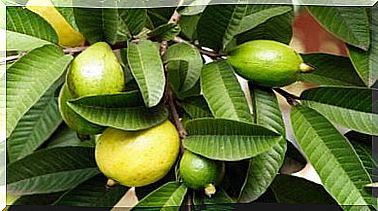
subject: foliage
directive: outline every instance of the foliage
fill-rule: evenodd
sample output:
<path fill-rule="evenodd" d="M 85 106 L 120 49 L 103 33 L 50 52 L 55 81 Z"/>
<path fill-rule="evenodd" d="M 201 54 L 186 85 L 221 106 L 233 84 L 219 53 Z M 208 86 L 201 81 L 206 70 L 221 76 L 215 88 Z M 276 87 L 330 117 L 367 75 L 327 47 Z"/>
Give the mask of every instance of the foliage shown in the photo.
<path fill-rule="evenodd" d="M 134 209 L 178 210 L 189 203 L 196 209 L 213 210 L 233 210 L 235 202 L 250 203 L 266 200 L 292 204 L 307 203 L 337 205 L 347 210 L 366 209 L 374 203 L 368 188 L 378 179 L 371 174 L 378 163 L 371 154 L 372 138 L 378 135 L 377 96 L 378 90 L 372 87 L 377 78 L 376 58 L 377 50 L 377 8 L 308 6 L 304 7 L 324 28 L 347 44 L 348 56 L 319 53 L 302 54 L 303 60 L 316 68 L 313 73 L 301 74 L 299 80 L 317 87 L 302 91 L 299 97 L 293 96 L 282 89 L 257 86 L 249 82 L 247 87 L 243 87 L 233 68 L 227 61 L 227 52 L 234 46 L 251 40 L 266 39 L 288 43 L 292 37 L 292 24 L 296 14 L 291 5 L 251 5 L 238 0 L 238 4 L 206 5 L 209 1 L 202 1 L 204 5 L 196 5 L 197 0 L 177 8 L 114 8 L 58 8 L 72 26 L 83 34 L 89 45 L 101 41 L 107 42 L 118 56 L 126 75 L 126 90 L 120 93 L 86 96 L 70 100 L 67 104 L 73 111 L 94 124 L 130 131 L 140 131 L 157 125 L 169 118 L 176 124 L 182 139 L 182 147 L 210 159 L 224 161 L 226 165 L 225 178 L 212 199 L 200 192 L 189 189 L 180 180 L 177 166 L 164 178 L 151 186 L 138 188 L 137 194 L 143 193 Z M 21 55 L 17 60 L 8 62 L 6 72 L 6 96 L 1 93 L 0 99 L 6 99 L 7 175 L 7 190 L 10 195 L 21 196 L 14 204 L 90 206 L 113 207 L 130 187 L 118 186 L 108 189 L 106 179 L 97 168 L 95 161 L 95 137 L 78 136 L 62 122 L 56 97 L 71 61 L 86 46 L 72 49 L 59 46 L 56 32 L 42 17 L 22 7 L 7 7 L 7 55 Z M 312 164 L 320 177 L 322 185 L 284 174 L 290 159 L 300 164 L 294 167 L 296 172 L 305 166 L 306 160 Z M 277 94 L 284 96 L 291 106 L 291 123 L 284 120 Z M 298 149 L 286 140 L 286 130 L 293 129 Z M 339 128 L 352 130 L 346 134 L 341 133 Z M 45 201 L 39 199 L 48 195 Z"/>

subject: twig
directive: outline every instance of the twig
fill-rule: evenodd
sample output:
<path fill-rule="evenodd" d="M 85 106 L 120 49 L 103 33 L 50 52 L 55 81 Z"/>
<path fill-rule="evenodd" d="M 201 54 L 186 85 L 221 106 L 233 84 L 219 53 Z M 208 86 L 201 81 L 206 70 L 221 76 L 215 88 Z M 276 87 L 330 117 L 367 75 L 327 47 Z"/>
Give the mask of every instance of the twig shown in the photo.
<path fill-rule="evenodd" d="M 173 120 L 176 127 L 178 131 L 180 138 L 183 139 L 186 137 L 187 133 L 181 121 L 180 122 L 179 114 L 178 114 L 174 100 L 173 93 L 169 84 L 167 84 L 166 93 L 166 102 L 167 102 L 170 109 Z"/>
<path fill-rule="evenodd" d="M 199 51 L 203 54 L 209 57 L 214 60 L 220 59 L 222 55 L 217 52 L 209 51 L 204 49 L 200 47 L 198 47 Z"/>
<path fill-rule="evenodd" d="M 187 201 L 188 211 L 192 211 L 192 198 L 190 193 L 188 193 Z"/>
<path fill-rule="evenodd" d="M 297 105 L 299 104 L 298 100 L 300 99 L 299 97 L 292 94 L 280 88 L 273 88 L 274 90 L 275 91 L 285 98 L 288 103 L 293 106 Z"/>

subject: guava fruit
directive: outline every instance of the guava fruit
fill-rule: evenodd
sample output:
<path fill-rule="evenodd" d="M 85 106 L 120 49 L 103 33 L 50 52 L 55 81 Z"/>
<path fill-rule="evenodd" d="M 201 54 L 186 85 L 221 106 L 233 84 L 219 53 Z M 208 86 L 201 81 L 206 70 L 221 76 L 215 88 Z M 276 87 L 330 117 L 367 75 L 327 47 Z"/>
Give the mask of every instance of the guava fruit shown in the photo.
<path fill-rule="evenodd" d="M 59 45 L 69 47 L 76 47 L 81 45 L 84 43 L 85 39 L 82 34 L 74 29 L 59 12 L 54 6 L 50 0 L 29 0 L 26 5 L 26 8 L 39 15 L 47 21 L 53 28 L 56 32 L 58 36 L 59 41 Z"/>
<path fill-rule="evenodd" d="M 86 49 L 77 56 L 73 61 L 68 71 L 66 81 L 67 79 L 68 88 L 75 97 L 80 97 L 90 95 L 94 95 L 109 94 L 123 91 L 125 87 L 124 73 L 122 68 L 111 48 L 106 42 L 97 42 Z"/>
<path fill-rule="evenodd" d="M 91 135 L 101 133 L 105 128 L 101 126 L 92 123 L 88 121 L 73 111 L 67 104 L 69 100 L 73 99 L 73 97 L 68 88 L 66 84 L 64 84 L 61 89 L 59 94 L 58 101 L 59 110 L 64 121 L 67 125 L 69 127 L 74 130 L 78 133 L 82 135 Z"/>
<path fill-rule="evenodd" d="M 269 87 L 280 87 L 288 85 L 298 80 L 298 77 L 301 72 L 309 72 L 313 70 L 312 67 L 304 63 L 302 58 L 294 49 L 287 45 L 276 41 L 268 40 L 254 40 L 242 44 L 229 51 L 227 58 L 230 65 L 234 67 L 236 73 L 246 79 L 257 85 Z"/>
<path fill-rule="evenodd" d="M 168 119 L 164 122 L 151 128 L 139 131 L 127 131 L 111 128 L 106 129 L 97 141 L 95 149 L 95 157 L 97 165 L 102 173 L 109 178 L 108 185 L 119 183 L 125 186 L 132 187 L 138 187 L 147 185 L 156 182 L 165 176 L 174 164 L 178 155 L 180 147 L 180 141 L 178 133 L 174 125 Z"/>
<path fill-rule="evenodd" d="M 223 162 L 212 160 L 199 155 L 193 153 L 187 150 L 185 150 L 182 157 L 180 161 L 180 165 L 179 169 L 181 177 L 186 186 L 195 190 L 204 190 L 206 195 L 210 196 L 216 193 L 215 185 L 217 185 L 222 181 L 224 174 L 225 170 L 225 166 Z"/>

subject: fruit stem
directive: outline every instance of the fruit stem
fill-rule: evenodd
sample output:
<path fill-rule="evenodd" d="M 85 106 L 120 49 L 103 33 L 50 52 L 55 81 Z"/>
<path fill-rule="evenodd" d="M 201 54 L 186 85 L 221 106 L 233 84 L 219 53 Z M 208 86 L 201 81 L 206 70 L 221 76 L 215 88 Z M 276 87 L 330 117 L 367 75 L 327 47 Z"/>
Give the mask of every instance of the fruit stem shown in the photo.
<path fill-rule="evenodd" d="M 216 189 L 214 185 L 210 183 L 211 184 L 206 185 L 204 190 L 206 195 L 210 198 L 212 198 L 210 197 L 216 193 Z"/>
<path fill-rule="evenodd" d="M 304 63 L 301 63 L 299 67 L 300 71 L 300 72 L 305 73 L 310 73 L 314 71 L 315 69 L 316 68 L 312 66 L 312 65 Z"/>

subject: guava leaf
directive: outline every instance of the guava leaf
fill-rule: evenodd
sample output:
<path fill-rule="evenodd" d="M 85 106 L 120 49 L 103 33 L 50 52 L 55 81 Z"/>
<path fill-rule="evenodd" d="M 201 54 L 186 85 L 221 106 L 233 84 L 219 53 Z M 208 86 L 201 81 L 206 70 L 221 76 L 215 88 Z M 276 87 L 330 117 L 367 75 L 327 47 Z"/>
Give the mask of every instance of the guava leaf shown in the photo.
<path fill-rule="evenodd" d="M 206 101 L 203 96 L 194 96 L 196 97 L 191 97 L 186 99 L 182 102 L 180 102 L 180 105 L 184 110 L 192 119 L 206 117 L 213 117 L 213 116 L 208 106 Z"/>
<path fill-rule="evenodd" d="M 94 148 L 84 147 L 57 147 L 59 148 L 46 149 L 38 151 L 19 160 L 9 164 L 7 167 L 7 190 L 10 194 L 17 195 L 26 195 L 50 193 L 59 192 L 73 188 L 90 178 L 99 173 L 95 162 L 94 153 Z"/>
<path fill-rule="evenodd" d="M 7 38 L 7 50 L 30 50 L 36 47 L 40 47 L 44 42 L 51 43 L 58 43 L 58 37 L 54 29 L 50 25 L 50 24 L 37 14 L 23 7 L 6 7 L 6 28 L 8 32 L 12 35 L 18 35 L 15 37 L 6 36 L 12 39 L 8 40 Z M 27 36 L 36 37 L 28 42 L 26 39 Z M 31 43 L 34 39 L 35 43 Z M 23 41 L 18 43 L 18 40 Z"/>
<path fill-rule="evenodd" d="M 371 177 L 373 182 L 378 180 L 378 174 L 377 176 L 373 170 L 374 169 L 378 169 L 378 159 L 375 157 L 372 149 L 374 149 L 374 143 L 373 145 L 374 138 L 370 135 L 363 134 L 353 131 L 351 131 L 345 134 L 345 135 L 356 151 L 359 157 L 362 161 L 365 168 Z"/>
<path fill-rule="evenodd" d="M 16 127 L 13 132 L 7 140 L 7 151 L 9 162 L 12 162 L 22 158 L 30 154 L 44 143 L 55 130 L 59 125 L 62 121 L 59 111 L 57 101 L 54 95 L 55 88 L 46 92 L 46 94 L 41 97 L 37 103 L 33 105 L 21 119 L 18 123 Z"/>
<path fill-rule="evenodd" d="M 120 23 L 118 11 L 116 8 L 86 8 L 75 7 L 73 10 L 76 22 L 78 27 L 80 31 L 88 41 L 89 43 L 93 44 L 97 42 L 104 41 L 109 42 L 107 43 L 113 44 L 117 41 L 118 29 Z"/>
<path fill-rule="evenodd" d="M 6 34 L 6 50 L 9 51 L 27 51 L 43 46 L 43 45 L 52 44 L 51 42 L 38 38 L 28 35 L 17 32 L 9 31 L 7 29 Z"/>
<path fill-rule="evenodd" d="M 252 29 L 243 33 L 237 35 L 236 38 L 237 45 L 248 41 L 255 40 L 261 40 L 259 39 L 268 40 L 273 40 L 284 43 L 289 44 L 292 37 L 292 27 L 294 16 L 294 14 L 292 10 L 281 15 L 275 16 L 262 23 L 258 25 Z M 253 12 L 261 10 L 260 6 L 261 7 L 271 8 L 275 6 L 268 5 L 270 6 L 264 5 L 254 5 L 249 7 L 249 11 L 251 7 Z M 249 15 L 252 12 L 247 11 Z"/>
<path fill-rule="evenodd" d="M 182 141 L 185 148 L 195 153 L 214 160 L 235 161 L 251 158 L 269 150 L 281 140 L 284 138 L 282 136 L 264 127 L 259 125 L 241 122 L 225 119 L 208 119 L 204 118 L 200 119 L 191 120 L 186 123 L 186 128 L 189 135 Z"/>
<path fill-rule="evenodd" d="M 147 10 L 143 8 L 130 8 L 128 9 L 118 9 L 119 15 L 121 18 L 121 19 L 126 25 L 131 35 L 136 35 L 140 32 L 141 32 L 147 20 Z"/>
<path fill-rule="evenodd" d="M 76 187 L 70 190 L 65 193 L 58 199 L 54 203 L 54 205 L 73 206 L 98 207 L 113 207 L 125 194 L 128 189 L 127 187 L 119 185 L 109 188 L 106 187 L 107 178 L 101 174 L 95 176 L 80 184 Z"/>
<path fill-rule="evenodd" d="M 305 63 L 307 63 L 315 67 L 315 71 L 311 73 L 304 73 L 300 74 L 300 79 L 301 81 L 313 83 L 321 85 L 347 86 L 365 86 L 364 82 L 360 78 L 354 69 L 353 65 L 347 57 L 338 56 L 334 55 L 318 53 L 312 54 L 303 54 L 301 55 Z M 339 76 L 342 75 L 342 77 Z"/>
<path fill-rule="evenodd" d="M 356 152 L 344 136 L 340 134 L 338 130 L 324 117 L 316 111 L 306 106 L 295 106 L 291 113 L 291 120 L 295 136 L 299 144 L 321 179 L 323 186 L 332 197 L 337 201 L 339 205 L 357 205 L 365 206 L 372 203 L 370 194 L 362 187 L 372 182 Z M 352 208 L 349 206 L 346 209 Z"/>
<path fill-rule="evenodd" d="M 324 188 L 320 185 L 305 179 L 294 176 L 280 174 L 276 176 L 276 177 L 272 183 L 271 188 L 278 202 L 278 203 L 291 204 L 323 204 L 321 205 L 330 204 L 337 204 L 335 200 L 330 196 Z"/>
<path fill-rule="evenodd" d="M 292 6 L 275 6 L 257 5 L 249 5 L 249 6 L 248 10 L 252 10 L 254 12 L 249 12 L 247 11 L 247 15 L 243 18 L 241 22 L 240 27 L 238 34 L 246 32 L 265 22 L 271 18 L 277 16 L 282 15 L 292 10 Z M 256 8 L 251 8 L 251 7 L 255 7 Z"/>
<path fill-rule="evenodd" d="M 155 28 L 159 26 L 167 23 L 172 15 L 176 8 L 172 7 L 162 7 L 158 8 L 149 8 L 147 11 L 148 17 L 149 23 L 148 21 L 149 27 L 150 28 Z"/>
<path fill-rule="evenodd" d="M 247 5 L 239 4 L 242 0 L 238 0 L 237 4 L 213 5 L 207 6 L 202 15 L 198 23 L 197 27 L 198 39 L 201 46 L 210 48 L 214 50 L 223 50 L 230 43 L 233 38 L 239 31 L 242 20 L 246 13 Z"/>
<path fill-rule="evenodd" d="M 79 139 L 77 132 L 68 127 L 65 123 L 62 123 L 58 128 L 44 144 L 45 148 L 64 147 L 72 146 L 83 147 L 95 147 L 95 136 L 89 136 L 89 139 L 84 141 Z"/>
<path fill-rule="evenodd" d="M 56 193 L 39 194 L 31 195 L 25 195 L 20 197 L 15 201 L 12 204 L 12 205 L 9 210 L 14 210 L 15 206 L 13 205 L 50 205 L 54 203 L 64 192 L 58 192 Z"/>
<path fill-rule="evenodd" d="M 197 14 L 199 15 L 187 16 L 181 16 L 179 23 L 181 27 L 181 35 L 179 35 L 186 39 L 192 41 L 193 41 L 197 39 L 197 25 L 199 20 L 201 16 L 201 14 Z"/>
<path fill-rule="evenodd" d="M 170 41 L 174 38 L 180 33 L 181 29 L 179 25 L 175 23 L 165 23 L 167 24 L 163 24 L 150 31 L 147 35 L 148 36 L 150 40 L 161 42 L 162 41 Z"/>
<path fill-rule="evenodd" d="M 169 64 L 169 62 L 174 61 L 183 61 L 187 62 L 187 67 L 179 73 L 183 73 L 180 77 L 180 86 L 178 91 L 184 92 L 188 90 L 194 86 L 198 80 L 200 76 L 203 63 L 201 55 L 196 47 L 185 43 L 178 43 L 169 47 L 166 53 L 165 62 Z M 168 69 L 169 73 L 173 72 Z"/>
<path fill-rule="evenodd" d="M 360 132 L 374 135 L 378 135 L 378 114 L 373 113 L 373 104 L 377 104 L 373 100 L 373 96 L 378 94 L 378 90 L 374 89 L 354 87 L 320 87 L 318 88 L 310 89 L 303 92 L 300 97 L 302 103 L 316 110 L 323 115 L 336 124 L 343 127 L 352 129 Z"/>
<path fill-rule="evenodd" d="M 245 203 L 247 202 L 251 202 L 259 198 L 267 189 L 277 174 L 284 161 L 286 149 L 287 148 L 285 139 L 281 139 L 273 148 L 250 159 L 249 164 L 248 174 L 239 197 L 238 201 Z M 254 114 L 254 122 L 264 126 L 269 129 L 285 136 L 285 128 L 278 102 L 276 96 L 273 91 L 269 88 L 256 87 L 249 84 L 251 95 Z"/>
<path fill-rule="evenodd" d="M 203 94 L 214 116 L 220 118 L 224 118 L 247 122 L 252 122 L 252 116 L 249 109 L 245 96 L 231 66 L 225 60 L 221 60 L 204 65 L 201 74 L 201 86 Z"/>
<path fill-rule="evenodd" d="M 166 120 L 168 116 L 168 111 L 164 104 L 161 103 L 156 106 L 149 108 L 145 107 L 141 96 L 138 91 L 127 92 L 114 94 L 90 96 L 84 97 L 68 102 L 68 105 L 78 114 L 89 121 L 99 125 L 107 126 L 124 130 L 133 131 L 150 128 L 151 127 L 159 124 Z"/>
<path fill-rule="evenodd" d="M 185 3 L 186 6 L 183 9 L 179 10 L 179 13 L 183 16 L 190 16 L 197 15 L 203 12 L 211 0 L 194 0 L 189 3 L 188 4 L 186 0 Z"/>
<path fill-rule="evenodd" d="M 305 6 L 311 14 L 320 24 L 337 37 L 349 44 L 362 49 L 368 50 L 370 43 L 370 33 L 369 29 L 370 24 L 369 22 L 368 15 L 364 7 L 350 7 L 310 6 Z"/>
<path fill-rule="evenodd" d="M 236 202 L 222 189 L 216 190 L 216 194 L 211 197 L 209 197 L 204 194 L 198 193 L 199 192 L 194 192 L 193 196 L 193 200 L 194 208 L 197 208 L 201 210 L 211 211 L 213 210 L 215 211 L 220 210 L 224 211 L 231 210 L 235 210 L 235 205 L 232 204 Z"/>
<path fill-rule="evenodd" d="M 7 77 L 6 85 L 7 91 L 6 95 L 7 99 L 6 103 L 7 127 L 6 131 L 8 137 L 14 129 L 21 118 L 39 99 L 48 89 L 53 83 L 59 79 L 66 69 L 73 57 L 69 55 L 65 55 L 60 48 L 52 45 L 47 45 L 33 50 L 8 67 L 6 73 L 6 79 Z"/>
<path fill-rule="evenodd" d="M 142 94 L 145 103 L 147 107 L 152 107 L 157 105 L 160 101 L 164 93 L 165 85 L 165 81 L 164 70 L 159 51 L 157 44 L 148 40 L 137 43 L 129 43 L 127 50 L 127 60 L 132 73 L 137 82 Z"/>
<path fill-rule="evenodd" d="M 171 210 L 179 210 L 180 207 L 183 201 L 187 191 L 187 187 L 185 185 L 181 184 L 181 185 L 176 182 L 168 182 L 139 201 L 139 203 L 131 210 L 143 210 L 147 209 L 158 210 L 166 209 Z"/>

